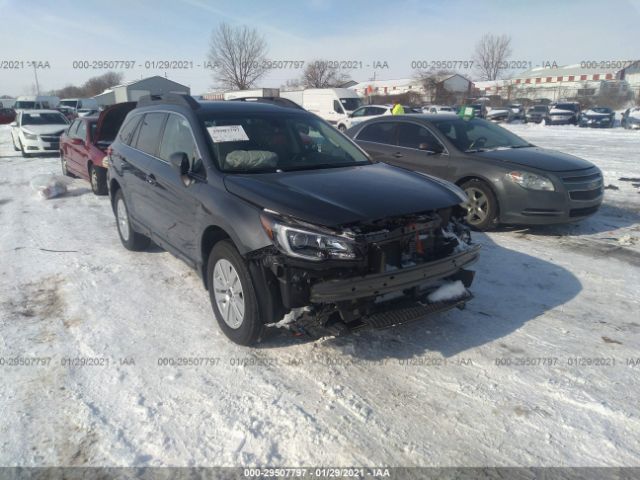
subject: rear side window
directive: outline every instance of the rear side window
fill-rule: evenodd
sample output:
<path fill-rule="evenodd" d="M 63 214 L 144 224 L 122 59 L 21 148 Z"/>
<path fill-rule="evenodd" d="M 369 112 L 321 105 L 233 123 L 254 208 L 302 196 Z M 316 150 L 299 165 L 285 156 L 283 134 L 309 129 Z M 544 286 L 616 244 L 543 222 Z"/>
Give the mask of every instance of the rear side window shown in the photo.
<path fill-rule="evenodd" d="M 365 127 L 360 133 L 357 138 L 357 140 L 393 145 L 396 145 L 396 124 L 389 122 L 380 122 Z"/>
<path fill-rule="evenodd" d="M 194 140 L 190 126 L 186 119 L 178 115 L 170 114 L 165 127 L 163 137 L 158 156 L 162 159 L 168 161 L 172 154 L 181 152 L 187 154 L 191 165 L 199 158 L 198 150 Z"/>
<path fill-rule="evenodd" d="M 86 138 L 86 132 L 87 134 L 86 127 L 86 122 L 80 120 L 77 131 L 74 133 L 74 137 L 75 137 L 84 141 Z"/>
<path fill-rule="evenodd" d="M 75 120 L 71 125 L 68 130 L 68 134 L 70 137 L 74 137 L 78 127 L 81 122 L 80 120 Z"/>
<path fill-rule="evenodd" d="M 140 114 L 133 116 L 124 123 L 120 130 L 118 137 L 121 142 L 130 145 L 135 133 L 137 127 L 141 118 Z"/>
<path fill-rule="evenodd" d="M 437 146 L 441 144 L 430 131 L 424 127 L 413 123 L 401 123 L 398 128 L 398 145 L 404 147 L 409 148 L 418 149 L 421 144 L 427 144 L 431 146 Z"/>
<path fill-rule="evenodd" d="M 139 132 L 136 144 L 136 148 L 151 155 L 156 155 L 162 132 L 162 127 L 167 115 L 163 113 L 149 113 L 144 116 Z"/>

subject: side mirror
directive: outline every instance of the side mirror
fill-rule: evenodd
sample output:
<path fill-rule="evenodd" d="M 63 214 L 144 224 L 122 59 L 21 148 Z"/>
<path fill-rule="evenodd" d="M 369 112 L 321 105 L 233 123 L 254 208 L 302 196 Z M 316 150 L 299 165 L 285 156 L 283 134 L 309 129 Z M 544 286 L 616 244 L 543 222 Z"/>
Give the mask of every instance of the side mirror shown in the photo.
<path fill-rule="evenodd" d="M 178 152 L 171 154 L 169 161 L 174 170 L 180 175 L 178 176 L 184 176 L 188 174 L 189 170 L 189 162 L 188 155 L 183 152 Z"/>
<path fill-rule="evenodd" d="M 418 148 L 431 154 L 439 154 L 443 152 L 443 148 L 439 145 L 431 145 L 427 143 L 421 143 Z"/>

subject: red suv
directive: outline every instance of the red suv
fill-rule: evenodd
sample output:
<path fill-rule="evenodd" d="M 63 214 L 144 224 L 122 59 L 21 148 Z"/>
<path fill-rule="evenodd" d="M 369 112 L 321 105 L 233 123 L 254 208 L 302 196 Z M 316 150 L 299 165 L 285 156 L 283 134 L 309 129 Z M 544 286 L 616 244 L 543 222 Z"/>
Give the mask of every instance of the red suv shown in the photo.
<path fill-rule="evenodd" d="M 0 108 L 0 125 L 4 124 L 8 124 L 14 121 L 16 117 L 16 114 L 14 110 L 10 108 Z"/>
<path fill-rule="evenodd" d="M 107 181 L 107 166 L 103 162 L 107 149 L 114 139 L 127 114 L 136 107 L 136 102 L 125 102 L 110 107 L 101 112 L 99 116 L 78 117 L 62 135 L 60 139 L 60 156 L 63 175 L 80 177 L 90 181 L 93 193 L 97 195 L 104 195 L 108 194 Z"/>

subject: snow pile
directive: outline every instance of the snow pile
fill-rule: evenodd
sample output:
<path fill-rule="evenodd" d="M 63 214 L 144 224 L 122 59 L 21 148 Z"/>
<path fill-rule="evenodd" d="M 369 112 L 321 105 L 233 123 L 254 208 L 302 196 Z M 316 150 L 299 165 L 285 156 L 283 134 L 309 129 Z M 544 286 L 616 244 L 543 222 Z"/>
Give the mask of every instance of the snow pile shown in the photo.
<path fill-rule="evenodd" d="M 466 289 L 463 284 L 459 279 L 458 281 L 452 282 L 447 283 L 441 286 L 433 292 L 429 294 L 427 298 L 430 303 L 453 300 L 465 296 L 467 293 Z"/>
<path fill-rule="evenodd" d="M 70 182 L 69 178 L 62 176 L 49 174 L 47 175 L 38 175 L 33 178 L 30 183 L 31 187 L 38 192 L 41 197 L 48 199 L 60 196 L 67 193 L 67 186 Z"/>

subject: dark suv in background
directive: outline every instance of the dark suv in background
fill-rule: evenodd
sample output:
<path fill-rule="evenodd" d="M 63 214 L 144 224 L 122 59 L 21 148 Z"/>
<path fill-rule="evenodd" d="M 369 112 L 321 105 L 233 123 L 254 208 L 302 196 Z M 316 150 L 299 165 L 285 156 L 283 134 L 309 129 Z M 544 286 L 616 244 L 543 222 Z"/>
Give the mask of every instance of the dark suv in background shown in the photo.
<path fill-rule="evenodd" d="M 260 340 L 265 327 L 291 312 L 292 328 L 311 333 L 321 331 L 339 332 L 362 327 L 388 327 L 463 304 L 471 297 L 467 289 L 474 275 L 465 268 L 477 259 L 479 247 L 470 245 L 469 231 L 462 220 L 466 211 L 459 205 L 467 199 L 461 189 L 447 182 L 384 164 L 373 164 L 358 146 L 318 117 L 303 110 L 251 102 L 213 102 L 199 103 L 187 96 L 171 95 L 161 98 L 145 98 L 128 115 L 110 148 L 109 187 L 120 239 L 128 250 L 144 249 L 150 238 L 197 270 L 204 280 L 219 326 L 230 339 L 245 346 Z"/>

